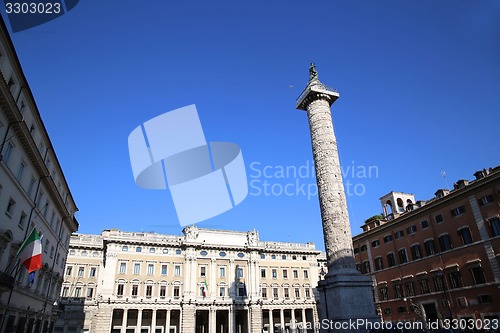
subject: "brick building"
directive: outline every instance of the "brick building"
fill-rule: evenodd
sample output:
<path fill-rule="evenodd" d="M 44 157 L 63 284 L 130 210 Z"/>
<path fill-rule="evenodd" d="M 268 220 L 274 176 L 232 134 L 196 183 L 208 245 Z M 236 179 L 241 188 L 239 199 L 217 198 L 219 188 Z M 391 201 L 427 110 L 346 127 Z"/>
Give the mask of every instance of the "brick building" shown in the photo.
<path fill-rule="evenodd" d="M 363 232 L 353 238 L 357 266 L 360 271 L 372 278 L 377 309 L 386 321 L 407 320 L 434 320 L 440 318 L 500 318 L 500 271 L 499 267 L 500 249 L 500 166 L 493 169 L 479 171 L 474 174 L 476 178 L 472 181 L 460 180 L 455 183 L 453 191 L 439 189 L 429 201 L 416 201 L 412 194 L 392 192 L 380 198 L 384 215 L 368 219 L 362 227 Z"/>

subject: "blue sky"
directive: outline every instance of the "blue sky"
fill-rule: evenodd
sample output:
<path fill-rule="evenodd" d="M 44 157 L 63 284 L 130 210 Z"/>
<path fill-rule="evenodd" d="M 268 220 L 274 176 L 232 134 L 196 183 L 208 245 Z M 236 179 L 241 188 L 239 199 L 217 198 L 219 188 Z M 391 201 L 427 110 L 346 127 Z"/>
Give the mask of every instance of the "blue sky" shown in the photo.
<path fill-rule="evenodd" d="M 309 62 L 315 62 L 322 82 L 337 89 L 342 97 L 331 107 L 342 163 L 349 171 L 345 178 L 351 185 L 348 202 L 353 234 L 358 234 L 365 218 L 381 212 L 379 197 L 391 191 L 408 192 L 423 200 L 431 198 L 437 189 L 447 186 L 440 172 L 445 169 L 448 186 L 460 178 L 472 179 L 475 170 L 499 165 L 500 80 L 500 4 L 495 1 L 311 1 L 202 1 L 168 2 L 164 1 L 84 0 L 68 13 L 49 23 L 11 35 L 17 52 L 79 209 L 77 216 L 81 233 L 100 233 L 105 227 L 179 234 L 181 230 L 169 192 L 145 190 L 135 186 L 128 155 L 127 138 L 131 131 L 144 122 L 167 111 L 196 103 L 207 141 L 231 141 L 240 145 L 250 181 L 257 178 L 261 191 L 264 179 L 278 188 L 287 184 L 314 184 L 314 177 L 256 177 L 266 167 L 312 168 L 312 155 L 306 113 L 295 109 L 295 100 L 307 83 Z M 243 230 L 259 229 L 262 240 L 312 242 L 324 249 L 317 196 L 297 195 L 255 195 L 257 191 L 251 187 L 249 196 L 236 208 L 196 225 L 200 227 Z M 371 173 L 358 173 L 371 167 Z"/>

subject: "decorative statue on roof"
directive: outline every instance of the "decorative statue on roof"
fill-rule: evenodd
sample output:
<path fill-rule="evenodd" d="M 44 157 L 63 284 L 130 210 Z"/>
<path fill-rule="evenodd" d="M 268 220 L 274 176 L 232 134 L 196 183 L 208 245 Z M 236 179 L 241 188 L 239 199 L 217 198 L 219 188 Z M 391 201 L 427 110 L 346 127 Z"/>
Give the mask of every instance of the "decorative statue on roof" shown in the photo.
<path fill-rule="evenodd" d="M 309 81 L 318 80 L 318 73 L 317 71 L 314 63 L 311 63 L 310 66 L 309 70 L 310 76 Z"/>

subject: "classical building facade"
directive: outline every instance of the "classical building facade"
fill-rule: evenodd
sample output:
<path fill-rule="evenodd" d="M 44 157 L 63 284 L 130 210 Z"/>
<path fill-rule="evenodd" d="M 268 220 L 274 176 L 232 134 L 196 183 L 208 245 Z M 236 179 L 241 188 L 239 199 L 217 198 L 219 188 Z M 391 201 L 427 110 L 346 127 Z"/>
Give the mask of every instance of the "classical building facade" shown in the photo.
<path fill-rule="evenodd" d="M 70 235 L 79 228 L 74 216 L 77 209 L 31 91 L 28 85 L 4 22 L 0 18 L 0 133 L 0 332 L 34 332 L 50 331 L 58 309 L 54 304 L 57 300 L 59 295 L 65 263 L 68 251 Z M 19 261 L 16 254 L 21 244 L 35 226 L 43 236 L 42 243 L 43 268 L 37 271 L 31 282 L 26 270 Z"/>
<path fill-rule="evenodd" d="M 357 269 L 372 278 L 376 305 L 384 320 L 432 320 L 446 318 L 500 319 L 500 271 L 499 267 L 500 249 L 500 166 L 492 169 L 477 171 L 474 181 L 460 180 L 455 183 L 452 191 L 441 189 L 435 193 L 435 197 L 427 201 L 416 201 L 412 194 L 392 192 L 381 198 L 383 216 L 376 216 L 367 220 L 363 227 L 363 232 L 353 238 Z"/>
<path fill-rule="evenodd" d="M 103 231 L 101 235 L 72 235 L 70 242 L 70 248 L 61 295 L 65 309 L 55 326 L 55 332 L 153 332 L 157 333 L 194 332 L 214 333 L 247 332 L 307 332 L 301 328 L 313 327 L 318 320 L 315 291 L 320 276 L 325 274 L 326 257 L 311 244 L 260 241 L 257 231 L 244 232 L 200 229 L 191 225 L 183 230 L 183 236 L 138 232 L 124 232 L 116 229 Z"/>

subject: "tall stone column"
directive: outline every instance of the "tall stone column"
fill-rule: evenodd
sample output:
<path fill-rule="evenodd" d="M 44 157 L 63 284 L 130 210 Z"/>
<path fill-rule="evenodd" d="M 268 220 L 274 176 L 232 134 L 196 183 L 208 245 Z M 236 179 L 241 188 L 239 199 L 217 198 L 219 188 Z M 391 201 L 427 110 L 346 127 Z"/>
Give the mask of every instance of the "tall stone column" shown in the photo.
<path fill-rule="evenodd" d="M 321 314 L 322 320 L 326 319 L 332 322 L 347 322 L 359 319 L 378 320 L 375 313 L 370 277 L 363 276 L 356 270 L 353 252 L 351 231 L 337 145 L 330 109 L 331 105 L 339 98 L 339 94 L 336 90 L 328 88 L 319 81 L 315 66 L 311 63 L 309 82 L 297 101 L 296 108 L 307 112 L 309 124 L 316 175 L 323 233 L 327 258 L 328 272 L 324 280 L 319 282 L 317 289 L 320 295 Z M 363 331 L 363 326 L 358 328 Z"/>

